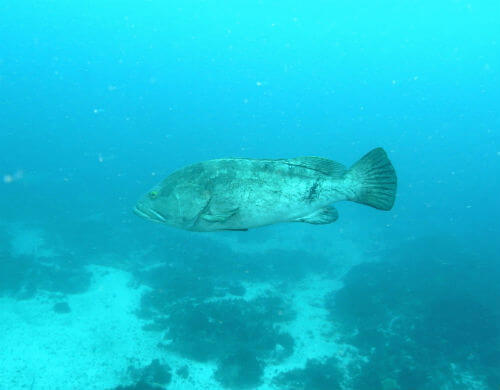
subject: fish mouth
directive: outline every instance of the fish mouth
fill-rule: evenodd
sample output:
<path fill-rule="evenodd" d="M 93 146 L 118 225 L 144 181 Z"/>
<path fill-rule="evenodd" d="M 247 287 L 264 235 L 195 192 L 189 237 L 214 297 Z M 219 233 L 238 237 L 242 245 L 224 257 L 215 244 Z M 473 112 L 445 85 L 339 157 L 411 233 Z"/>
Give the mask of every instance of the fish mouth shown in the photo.
<path fill-rule="evenodd" d="M 139 209 L 138 206 L 135 206 L 133 210 L 134 213 L 139 216 L 142 217 L 149 219 L 150 217 L 144 212 Z"/>
<path fill-rule="evenodd" d="M 141 217 L 157 222 L 167 222 L 165 217 L 159 213 L 154 210 L 150 209 L 142 209 L 137 205 L 136 205 L 133 210 L 135 214 Z"/>

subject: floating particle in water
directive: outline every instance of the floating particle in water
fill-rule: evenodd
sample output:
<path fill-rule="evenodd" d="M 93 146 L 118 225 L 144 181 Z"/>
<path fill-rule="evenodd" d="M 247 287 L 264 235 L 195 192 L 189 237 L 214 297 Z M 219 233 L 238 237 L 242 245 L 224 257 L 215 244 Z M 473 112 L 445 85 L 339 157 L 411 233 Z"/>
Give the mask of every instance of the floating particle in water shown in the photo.
<path fill-rule="evenodd" d="M 23 171 L 19 170 L 13 173 L 5 174 L 3 176 L 3 181 L 5 184 L 9 184 L 22 179 L 23 177 Z"/>

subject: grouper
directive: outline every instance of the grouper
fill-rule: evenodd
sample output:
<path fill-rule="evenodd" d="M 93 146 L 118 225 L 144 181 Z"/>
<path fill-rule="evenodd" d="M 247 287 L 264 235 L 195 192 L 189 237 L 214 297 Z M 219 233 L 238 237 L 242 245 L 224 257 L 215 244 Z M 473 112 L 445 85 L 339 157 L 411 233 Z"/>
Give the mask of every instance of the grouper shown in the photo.
<path fill-rule="evenodd" d="M 394 205 L 397 183 L 396 173 L 383 148 L 375 148 L 348 169 L 344 165 L 326 158 L 311 156 L 281 159 L 222 158 L 196 163 L 174 172 L 153 188 L 138 201 L 134 209 L 136 214 L 150 220 L 186 230 L 204 232 L 227 230 L 244 230 L 282 222 L 299 222 L 311 224 L 328 224 L 337 220 L 339 214 L 332 203 L 347 200 L 367 205 L 382 210 L 390 210 Z"/>

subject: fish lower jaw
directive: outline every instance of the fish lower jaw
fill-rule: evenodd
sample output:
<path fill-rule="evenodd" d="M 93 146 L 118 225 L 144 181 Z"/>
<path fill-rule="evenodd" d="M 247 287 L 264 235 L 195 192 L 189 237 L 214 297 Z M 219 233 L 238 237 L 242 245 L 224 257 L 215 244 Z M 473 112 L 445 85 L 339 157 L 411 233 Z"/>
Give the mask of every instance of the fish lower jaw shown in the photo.
<path fill-rule="evenodd" d="M 136 205 L 133 210 L 134 213 L 139 216 L 145 218 L 149 219 L 149 216 L 138 208 Z"/>
<path fill-rule="evenodd" d="M 135 214 L 139 216 L 152 221 L 157 222 L 163 223 L 166 222 L 165 218 L 161 215 L 153 210 L 148 210 L 148 212 L 142 210 L 136 206 L 135 206 L 133 210 Z"/>

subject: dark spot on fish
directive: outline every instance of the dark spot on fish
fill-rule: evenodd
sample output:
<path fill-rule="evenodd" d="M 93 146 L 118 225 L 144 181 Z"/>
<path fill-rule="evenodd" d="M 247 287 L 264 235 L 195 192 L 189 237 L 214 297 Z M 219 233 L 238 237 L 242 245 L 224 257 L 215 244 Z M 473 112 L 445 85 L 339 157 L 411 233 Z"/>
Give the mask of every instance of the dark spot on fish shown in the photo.
<path fill-rule="evenodd" d="M 318 194 L 318 190 L 319 182 L 317 181 L 316 180 L 309 190 L 307 197 L 306 195 L 306 200 L 310 202 L 312 202 L 317 198 Z"/>

